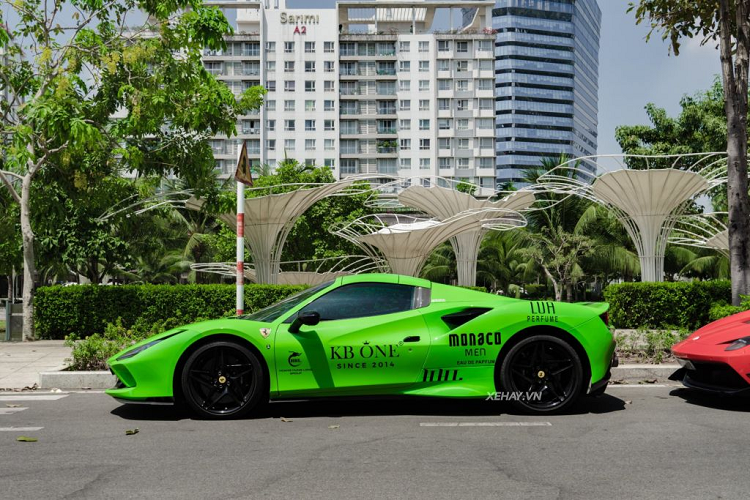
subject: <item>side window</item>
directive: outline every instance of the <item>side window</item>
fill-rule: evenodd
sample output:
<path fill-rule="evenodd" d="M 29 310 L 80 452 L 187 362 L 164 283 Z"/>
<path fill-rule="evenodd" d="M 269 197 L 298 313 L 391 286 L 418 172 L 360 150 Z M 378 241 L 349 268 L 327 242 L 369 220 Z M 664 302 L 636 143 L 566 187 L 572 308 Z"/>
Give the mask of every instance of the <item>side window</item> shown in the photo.
<path fill-rule="evenodd" d="M 321 321 L 349 319 L 395 313 L 426 306 L 429 302 L 429 290 L 422 288 L 404 285 L 385 283 L 356 283 L 338 288 L 317 299 L 304 308 L 305 311 L 315 311 L 319 313 Z"/>

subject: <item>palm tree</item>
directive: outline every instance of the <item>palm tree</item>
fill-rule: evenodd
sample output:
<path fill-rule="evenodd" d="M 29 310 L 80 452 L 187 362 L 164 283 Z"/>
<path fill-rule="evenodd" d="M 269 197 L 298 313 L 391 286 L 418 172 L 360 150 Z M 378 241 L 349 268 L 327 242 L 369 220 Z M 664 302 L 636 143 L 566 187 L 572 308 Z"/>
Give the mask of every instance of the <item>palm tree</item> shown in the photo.
<path fill-rule="evenodd" d="M 511 295 L 511 289 L 529 281 L 534 281 L 530 277 L 530 272 L 533 268 L 533 261 L 524 256 L 521 250 L 525 247 L 525 234 L 520 231 L 492 231 L 484 239 L 479 253 L 477 265 L 477 282 L 482 284 L 489 289 L 501 291 L 506 295 Z"/>

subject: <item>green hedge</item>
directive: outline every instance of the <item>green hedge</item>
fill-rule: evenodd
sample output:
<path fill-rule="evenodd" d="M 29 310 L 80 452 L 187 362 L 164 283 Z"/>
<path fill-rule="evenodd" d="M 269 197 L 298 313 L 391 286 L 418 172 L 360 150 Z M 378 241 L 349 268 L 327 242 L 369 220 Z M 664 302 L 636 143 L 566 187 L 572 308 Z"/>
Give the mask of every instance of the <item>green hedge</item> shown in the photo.
<path fill-rule="evenodd" d="M 71 333 L 81 337 L 103 332 L 107 324 L 115 323 L 118 318 L 122 318 L 122 326 L 129 327 L 138 322 L 152 324 L 172 318 L 179 318 L 187 322 L 200 318 L 219 318 L 233 313 L 235 309 L 235 285 L 134 285 L 112 286 L 81 285 L 66 287 L 55 286 L 39 288 L 36 292 L 34 314 L 35 331 L 37 336 L 44 339 L 62 339 Z M 307 287 L 305 286 L 273 285 L 245 285 L 245 309 L 249 312 L 265 307 Z"/>
<path fill-rule="evenodd" d="M 709 312 L 715 303 L 726 303 L 731 301 L 731 286 L 729 281 L 694 281 L 688 282 L 641 283 L 626 283 L 610 285 L 604 291 L 604 299 L 610 303 L 609 317 L 612 325 L 616 328 L 679 328 L 696 329 L 710 322 Z"/>

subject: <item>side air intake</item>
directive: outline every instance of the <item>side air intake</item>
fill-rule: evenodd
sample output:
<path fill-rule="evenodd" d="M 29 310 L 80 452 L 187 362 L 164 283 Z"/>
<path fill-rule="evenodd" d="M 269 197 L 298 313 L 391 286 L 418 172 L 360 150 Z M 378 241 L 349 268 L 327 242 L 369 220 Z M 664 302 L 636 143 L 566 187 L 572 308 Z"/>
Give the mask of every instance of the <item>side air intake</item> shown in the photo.
<path fill-rule="evenodd" d="M 440 317 L 452 330 L 491 310 L 488 308 L 468 308 L 463 310 Z"/>

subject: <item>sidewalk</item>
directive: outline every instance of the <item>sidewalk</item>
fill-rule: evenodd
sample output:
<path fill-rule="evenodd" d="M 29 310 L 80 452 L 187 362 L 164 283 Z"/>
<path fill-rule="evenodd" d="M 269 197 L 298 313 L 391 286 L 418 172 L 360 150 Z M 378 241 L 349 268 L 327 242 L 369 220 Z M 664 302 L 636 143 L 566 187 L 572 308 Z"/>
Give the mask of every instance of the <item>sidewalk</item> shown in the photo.
<path fill-rule="evenodd" d="M 39 384 L 39 372 L 63 370 L 67 365 L 65 359 L 71 356 L 71 348 L 65 347 L 62 340 L 42 340 L 31 342 L 0 342 L 0 389 L 22 388 Z"/>

